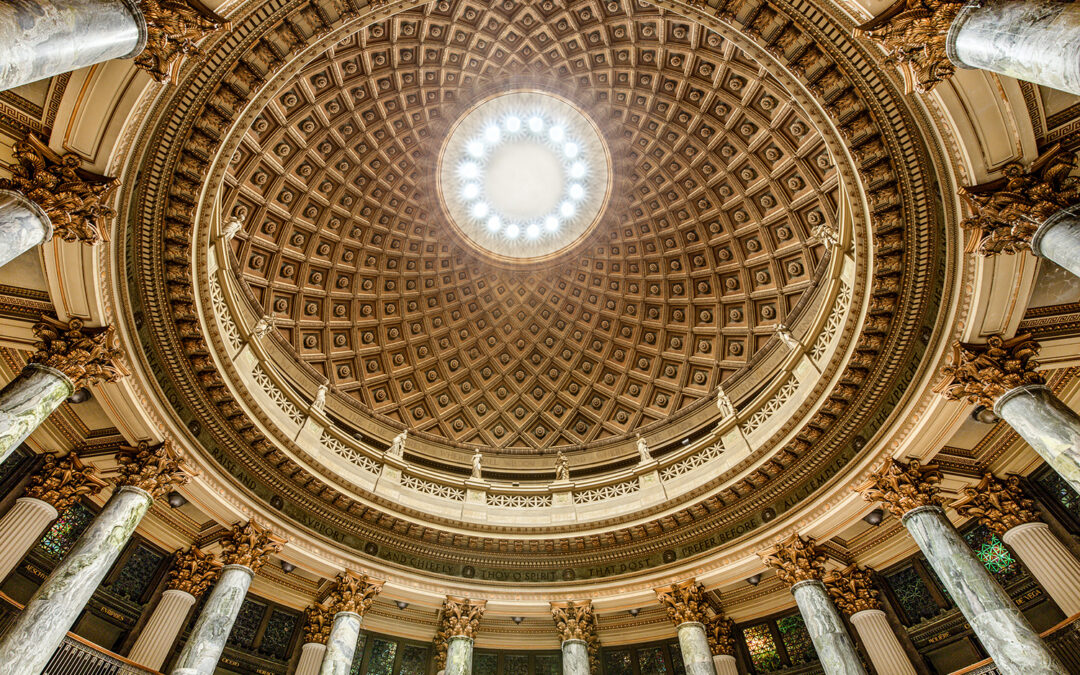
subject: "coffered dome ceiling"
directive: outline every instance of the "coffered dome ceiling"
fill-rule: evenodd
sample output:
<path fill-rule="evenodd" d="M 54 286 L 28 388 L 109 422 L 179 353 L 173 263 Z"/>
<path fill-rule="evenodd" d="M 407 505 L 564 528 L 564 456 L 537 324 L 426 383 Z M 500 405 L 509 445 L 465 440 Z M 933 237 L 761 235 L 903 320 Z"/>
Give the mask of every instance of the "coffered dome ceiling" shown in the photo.
<path fill-rule="evenodd" d="M 850 39 L 852 23 L 806 4 L 657 5 L 630 0 L 475 3 L 470 0 L 374 7 L 337 1 L 270 0 L 242 5 L 227 37 L 214 37 L 154 104 L 134 149 L 143 173 L 123 191 L 133 227 L 124 235 L 124 299 L 135 307 L 130 331 L 152 389 L 231 488 L 351 555 L 437 577 L 551 583 L 643 572 L 706 555 L 773 520 L 840 476 L 909 395 L 937 332 L 948 280 L 935 165 L 941 153 L 886 71 Z M 437 187 L 440 152 L 454 123 L 483 100 L 520 90 L 556 95 L 596 125 L 610 158 L 610 198 L 586 236 L 541 261 L 489 254 L 449 224 Z M 570 458 L 572 481 L 553 487 L 556 449 Z M 477 447 L 485 453 L 483 477 L 468 483 L 469 457 Z M 410 432 L 403 457 L 386 448 L 404 428 Z M 235 238 L 220 237 L 225 219 L 244 217 Z M 655 464 L 643 463 L 634 442 L 644 436 Z M 626 561 L 619 570 L 595 564 L 601 554 Z M 490 508 L 482 518 L 469 514 L 474 497 Z M 826 247 L 821 232 L 835 232 L 840 246 Z M 321 384 L 330 385 L 324 406 L 315 402 Z M 721 387 L 734 409 L 716 406 Z M 529 579 L 505 576 L 525 566 Z"/>

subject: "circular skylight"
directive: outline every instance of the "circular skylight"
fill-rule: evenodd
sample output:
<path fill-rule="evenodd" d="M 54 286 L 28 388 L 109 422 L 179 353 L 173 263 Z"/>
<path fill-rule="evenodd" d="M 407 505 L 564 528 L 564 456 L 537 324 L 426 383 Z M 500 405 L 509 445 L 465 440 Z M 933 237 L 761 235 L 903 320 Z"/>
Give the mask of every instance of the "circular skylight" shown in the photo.
<path fill-rule="evenodd" d="M 439 188 L 443 203 L 453 224 L 474 244 L 497 256 L 517 259 L 542 258 L 559 252 L 583 238 L 596 222 L 609 195 L 609 157 L 602 138 L 592 122 L 576 108 L 556 96 L 534 92 L 513 92 L 488 99 L 467 112 L 452 129 L 440 155 Z"/>

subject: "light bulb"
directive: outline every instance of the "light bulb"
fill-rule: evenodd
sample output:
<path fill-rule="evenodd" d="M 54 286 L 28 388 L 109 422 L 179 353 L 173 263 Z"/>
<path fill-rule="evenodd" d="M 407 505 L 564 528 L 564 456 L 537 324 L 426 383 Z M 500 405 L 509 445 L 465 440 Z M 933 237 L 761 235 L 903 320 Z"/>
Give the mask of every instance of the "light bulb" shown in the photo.
<path fill-rule="evenodd" d="M 558 230 L 560 224 L 558 219 L 554 215 L 550 215 L 545 218 L 544 224 L 545 228 L 548 232 L 553 232 Z"/>
<path fill-rule="evenodd" d="M 469 180 L 477 178 L 479 176 L 480 170 L 479 166 L 473 162 L 465 162 L 460 166 L 459 170 L 461 177 Z"/>
<path fill-rule="evenodd" d="M 560 214 L 565 218 L 569 218 L 574 215 L 576 210 L 574 205 L 569 202 L 565 202 L 560 205 Z"/>
<path fill-rule="evenodd" d="M 474 183 L 469 183 L 464 186 L 462 192 L 464 198 L 468 200 L 475 199 L 479 195 L 480 189 L 478 185 Z"/>
<path fill-rule="evenodd" d="M 495 143 L 499 141 L 501 134 L 499 127 L 495 125 L 491 125 L 484 130 L 484 139 L 490 143 Z"/>
<path fill-rule="evenodd" d="M 579 184 L 572 184 L 569 188 L 569 194 L 571 198 L 575 200 L 579 200 L 583 198 L 584 194 L 584 188 Z"/>
<path fill-rule="evenodd" d="M 527 226 L 526 231 L 526 237 L 529 239 L 536 239 L 540 234 L 540 226 L 534 223 Z"/>
<path fill-rule="evenodd" d="M 479 140 L 475 140 L 468 143 L 466 150 L 469 155 L 475 158 L 481 158 L 484 154 L 485 148 L 483 142 Z"/>
<path fill-rule="evenodd" d="M 486 225 L 489 231 L 493 233 L 498 232 L 501 228 L 501 219 L 497 216 L 491 216 L 488 220 Z"/>
<path fill-rule="evenodd" d="M 516 239 L 520 232 L 519 226 L 515 224 L 512 224 L 506 227 L 505 233 L 506 237 L 510 239 Z"/>
<path fill-rule="evenodd" d="M 522 125 L 519 117 L 513 116 L 509 116 L 505 121 L 505 126 L 508 132 L 512 133 L 516 133 L 520 130 Z"/>
<path fill-rule="evenodd" d="M 565 137 L 565 133 L 562 127 L 556 126 L 549 129 L 549 136 L 551 140 L 557 143 L 562 141 Z"/>
<path fill-rule="evenodd" d="M 543 130 L 544 124 L 543 119 L 537 116 L 535 116 L 529 119 L 528 124 L 529 129 L 534 133 L 538 133 Z"/>
<path fill-rule="evenodd" d="M 572 178 L 579 179 L 584 177 L 586 172 L 586 168 L 583 162 L 578 161 L 573 164 L 570 169 L 570 175 Z"/>
<path fill-rule="evenodd" d="M 573 158 L 577 156 L 579 151 L 578 144 L 570 142 L 572 143 L 566 143 L 563 148 L 565 155 L 569 158 Z"/>
<path fill-rule="evenodd" d="M 487 204 L 483 202 L 480 202 L 473 205 L 471 211 L 474 218 L 481 219 L 485 218 L 489 212 L 489 208 Z"/>

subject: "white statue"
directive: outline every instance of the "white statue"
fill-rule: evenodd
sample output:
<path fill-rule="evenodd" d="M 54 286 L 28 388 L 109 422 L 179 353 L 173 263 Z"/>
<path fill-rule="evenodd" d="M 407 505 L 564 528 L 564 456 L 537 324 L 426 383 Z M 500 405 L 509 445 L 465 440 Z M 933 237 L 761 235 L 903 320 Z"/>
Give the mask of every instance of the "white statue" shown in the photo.
<path fill-rule="evenodd" d="M 799 349 L 801 346 L 800 342 L 793 336 L 789 328 L 783 324 L 779 324 L 776 329 L 776 334 L 787 347 L 792 350 Z"/>
<path fill-rule="evenodd" d="M 321 412 L 324 410 L 328 388 L 328 384 L 321 384 L 318 389 L 313 402 L 312 401 L 311 409 L 315 411 Z"/>
<path fill-rule="evenodd" d="M 813 228 L 811 234 L 815 237 L 820 240 L 827 250 L 835 249 L 839 244 L 839 240 L 838 233 L 832 227 L 830 223 L 823 222 Z"/>
<path fill-rule="evenodd" d="M 265 338 L 271 331 L 274 328 L 276 319 L 273 316 L 267 315 L 259 319 L 252 330 L 252 336 L 258 339 Z"/>
<path fill-rule="evenodd" d="M 220 238 L 226 242 L 230 241 L 239 231 L 243 225 L 244 219 L 242 214 L 235 214 L 224 224 L 221 233 Z"/>
<path fill-rule="evenodd" d="M 479 449 L 476 449 L 472 458 L 472 469 L 471 478 L 476 479 L 481 479 L 482 463 L 482 455 Z"/>
<path fill-rule="evenodd" d="M 636 442 L 637 451 L 641 462 L 648 462 L 652 460 L 647 443 L 644 438 L 639 435 L 638 434 Z"/>
<path fill-rule="evenodd" d="M 566 481 L 570 480 L 569 468 L 568 461 L 562 451 L 559 451 L 558 454 L 556 466 L 556 481 Z"/>
<path fill-rule="evenodd" d="M 721 419 L 726 419 L 735 415 L 734 405 L 722 388 L 718 388 L 717 393 L 717 407 L 721 415 Z"/>
<path fill-rule="evenodd" d="M 407 437 L 407 430 L 404 430 L 394 438 L 388 451 L 391 456 L 399 458 L 403 458 L 403 455 L 405 444 Z"/>

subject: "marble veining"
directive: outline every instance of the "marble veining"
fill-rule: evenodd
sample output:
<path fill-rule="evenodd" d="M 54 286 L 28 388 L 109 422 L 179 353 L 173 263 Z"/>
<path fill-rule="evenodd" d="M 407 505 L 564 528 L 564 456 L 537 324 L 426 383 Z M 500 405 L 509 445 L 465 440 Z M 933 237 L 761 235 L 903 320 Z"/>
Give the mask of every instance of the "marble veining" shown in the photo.
<path fill-rule="evenodd" d="M 330 634 L 319 672 L 322 675 L 348 675 L 352 664 L 360 628 L 360 615 L 354 612 L 339 612 L 334 617 Z"/>
<path fill-rule="evenodd" d="M 791 590 L 826 675 L 867 675 L 860 658 L 839 614 L 822 583 L 812 580 L 800 582 L 792 586 Z"/>
<path fill-rule="evenodd" d="M 229 635 L 252 580 L 253 573 L 249 568 L 238 565 L 226 565 L 223 570 L 204 606 L 174 668 L 172 675 L 213 675 Z"/>
<path fill-rule="evenodd" d="M 42 243 L 51 235 L 51 224 L 47 216 L 19 193 L 7 190 L 0 190 L 0 266 L 4 265 L 24 252 Z"/>
<path fill-rule="evenodd" d="M 677 630 L 683 662 L 687 675 L 716 675 L 711 653 L 703 624 L 696 622 L 687 622 L 679 625 Z"/>
<path fill-rule="evenodd" d="M 454 636 L 449 638 L 446 665 L 444 671 L 445 675 L 472 675 L 473 639 L 462 636 Z"/>
<path fill-rule="evenodd" d="M 574 639 L 563 641 L 561 645 L 562 657 L 562 669 L 563 675 L 590 675 L 590 668 L 588 654 L 587 644 L 584 640 Z"/>
<path fill-rule="evenodd" d="M 1059 211 L 1043 222 L 1032 238 L 1031 247 L 1036 254 L 1047 258 L 1080 278 L 1080 203 Z"/>
<path fill-rule="evenodd" d="M 1057 398 L 1049 388 L 1043 385 L 1028 385 L 1009 390 L 995 402 L 994 412 L 1004 420 L 1060 475 L 1076 490 L 1080 493 L 1080 416 Z"/>
<path fill-rule="evenodd" d="M 31 364 L 23 368 L 19 374 L 0 391 L 0 462 L 5 459 L 67 398 L 73 393 L 74 389 L 70 380 L 54 369 Z"/>

